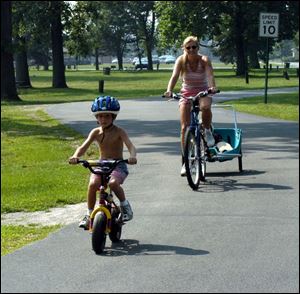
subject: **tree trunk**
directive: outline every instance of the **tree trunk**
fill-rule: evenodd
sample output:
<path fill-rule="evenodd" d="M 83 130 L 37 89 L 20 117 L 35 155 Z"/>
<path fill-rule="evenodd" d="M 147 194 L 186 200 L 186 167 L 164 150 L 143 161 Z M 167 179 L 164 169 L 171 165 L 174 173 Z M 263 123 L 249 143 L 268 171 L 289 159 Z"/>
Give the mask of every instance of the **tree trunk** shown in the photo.
<path fill-rule="evenodd" d="M 243 33 L 243 29 L 244 25 L 243 24 L 243 20 L 241 16 L 242 14 L 241 8 L 241 4 L 237 0 L 235 3 L 235 39 L 237 66 L 236 76 L 241 76 L 245 75 L 245 50 L 244 46 L 245 46 L 244 42 Z"/>
<path fill-rule="evenodd" d="M 250 68 L 255 69 L 260 69 L 259 58 L 258 60 L 257 52 L 254 50 L 249 50 L 249 60 Z"/>
<path fill-rule="evenodd" d="M 48 57 L 46 54 L 43 60 L 43 63 L 42 64 L 45 71 L 48 71 L 49 69 L 49 64 Z"/>
<path fill-rule="evenodd" d="M 15 78 L 13 61 L 12 44 L 12 22 L 11 18 L 12 8 L 12 1 L 2 1 L 1 4 L 1 100 L 10 100 L 17 101 L 21 100 L 17 93 L 15 82 Z"/>
<path fill-rule="evenodd" d="M 62 27 L 61 19 L 62 5 L 62 1 L 51 1 L 52 18 L 51 23 L 51 29 L 52 51 L 52 62 L 53 66 L 52 87 L 55 88 L 67 88 L 65 76 L 65 70 L 63 50 Z"/>
<path fill-rule="evenodd" d="M 99 70 L 99 59 L 98 61 L 99 54 L 99 50 L 97 47 L 95 50 L 95 64 L 96 70 Z"/>
<path fill-rule="evenodd" d="M 27 58 L 26 46 L 24 38 L 18 38 L 18 42 L 20 42 L 21 47 L 20 45 L 21 50 L 15 54 L 16 72 L 16 84 L 18 88 L 32 88 L 30 80 L 29 73 Z"/>
<path fill-rule="evenodd" d="M 123 53 L 121 49 L 118 49 L 121 47 L 118 47 L 117 52 L 116 51 L 118 62 L 118 66 L 119 70 L 123 70 Z"/>

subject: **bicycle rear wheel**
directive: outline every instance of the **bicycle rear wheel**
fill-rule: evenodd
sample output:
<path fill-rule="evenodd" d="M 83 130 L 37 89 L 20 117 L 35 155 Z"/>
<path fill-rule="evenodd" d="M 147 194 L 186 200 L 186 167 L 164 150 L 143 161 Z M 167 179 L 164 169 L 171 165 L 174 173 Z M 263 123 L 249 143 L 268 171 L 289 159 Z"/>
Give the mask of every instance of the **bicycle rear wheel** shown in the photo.
<path fill-rule="evenodd" d="M 199 185 L 202 172 L 201 173 L 200 156 L 200 149 L 193 131 L 189 128 L 188 128 L 185 134 L 184 159 L 187 179 L 190 186 L 193 190 L 197 190 Z"/>
<path fill-rule="evenodd" d="M 116 242 L 120 241 L 122 232 L 122 224 L 118 223 L 117 220 L 118 217 L 120 213 L 120 210 L 117 208 L 113 208 L 112 211 L 111 227 L 111 231 L 109 234 L 110 239 L 112 242 Z"/>

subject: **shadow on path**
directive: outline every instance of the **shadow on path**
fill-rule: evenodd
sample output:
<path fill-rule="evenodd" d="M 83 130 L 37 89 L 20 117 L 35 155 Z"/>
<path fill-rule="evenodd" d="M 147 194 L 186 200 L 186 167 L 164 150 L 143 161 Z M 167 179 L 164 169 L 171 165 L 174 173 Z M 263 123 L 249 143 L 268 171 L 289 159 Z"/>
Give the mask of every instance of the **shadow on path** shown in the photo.
<path fill-rule="evenodd" d="M 184 247 L 167 245 L 145 244 L 140 244 L 138 240 L 130 239 L 124 239 L 117 243 L 112 243 L 111 248 L 106 248 L 102 256 L 111 256 L 134 255 L 147 255 L 151 256 L 156 255 L 205 255 L 210 253 L 204 250 L 195 249 Z"/>
<path fill-rule="evenodd" d="M 198 189 L 198 192 L 215 193 L 219 192 L 223 192 L 237 190 L 244 190 L 242 191 L 251 190 L 255 190 L 259 191 L 264 190 L 292 190 L 294 187 L 275 184 L 263 183 L 257 183 L 255 182 L 251 183 L 247 183 L 243 182 L 243 177 L 248 176 L 264 174 L 266 171 L 249 170 L 245 170 L 242 172 L 224 172 L 206 173 L 206 181 L 201 183 Z M 231 179 L 236 176 L 239 179 Z"/>

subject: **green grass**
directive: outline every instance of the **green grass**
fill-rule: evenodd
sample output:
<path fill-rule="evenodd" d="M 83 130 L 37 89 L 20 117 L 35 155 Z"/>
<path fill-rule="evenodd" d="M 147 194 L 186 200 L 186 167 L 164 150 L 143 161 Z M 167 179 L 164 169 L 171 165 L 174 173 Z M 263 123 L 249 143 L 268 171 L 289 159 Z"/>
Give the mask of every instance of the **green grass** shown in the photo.
<path fill-rule="evenodd" d="M 46 226 L 42 227 L 30 226 L 13 226 L 1 225 L 1 256 L 12 252 L 28 244 L 38 240 L 43 239 L 49 235 L 49 233 L 59 230 L 60 226 Z"/>
<path fill-rule="evenodd" d="M 118 99 L 157 96 L 161 96 L 165 91 L 171 75 L 171 70 L 149 71 L 112 71 L 110 75 L 103 75 L 102 71 L 88 70 L 66 70 L 66 81 L 69 88 L 61 89 L 52 89 L 52 71 L 43 71 L 31 70 L 30 74 L 33 89 L 19 89 L 19 95 L 26 104 L 38 104 L 68 102 L 79 101 L 92 101 L 98 94 L 99 80 L 104 80 L 104 95 L 116 96 Z M 217 86 L 221 91 L 238 90 L 264 89 L 265 83 L 265 70 L 251 70 L 249 78 L 249 83 L 246 85 L 244 77 L 236 77 L 234 70 L 224 69 L 216 69 L 215 74 Z M 268 84 L 269 88 L 299 86 L 299 81 L 295 69 L 290 69 L 290 80 L 284 79 L 282 75 L 282 68 L 278 72 L 274 69 L 269 75 Z M 179 91 L 182 82 L 178 80 L 175 90 Z"/>
<path fill-rule="evenodd" d="M 268 95 L 267 99 L 267 103 L 264 103 L 264 97 L 260 96 L 248 98 L 245 98 L 238 100 L 227 101 L 223 104 L 229 104 L 233 105 L 236 111 L 242 112 L 279 119 L 294 121 L 299 121 L 299 93 L 292 93 L 290 94 L 280 94 Z"/>
<path fill-rule="evenodd" d="M 88 174 L 86 170 L 76 166 L 69 166 L 68 159 L 74 152 L 76 147 L 80 145 L 83 140 L 83 136 L 46 115 L 41 109 L 35 107 L 30 109 L 26 106 L 1 106 L 1 113 L 1 213 L 20 211 L 31 211 L 46 210 L 52 207 L 62 206 L 66 204 L 77 203 L 86 200 L 86 187 Z M 94 152 L 92 148 L 90 152 Z"/>
<path fill-rule="evenodd" d="M 83 136 L 69 128 L 60 124 L 43 112 L 42 104 L 79 101 L 92 101 L 98 94 L 98 80 L 105 80 L 104 88 L 105 94 L 115 96 L 120 99 L 141 97 L 160 96 L 165 90 L 171 74 L 170 70 L 131 72 L 124 72 L 114 71 L 108 76 L 94 70 L 66 70 L 66 77 L 69 88 L 65 89 L 51 89 L 52 72 L 31 70 L 30 73 L 33 89 L 19 89 L 19 94 L 23 101 L 16 103 L 1 102 L 1 213 L 44 210 L 54 207 L 86 201 L 86 189 L 88 181 L 88 172 L 80 166 L 71 166 L 67 164 L 68 159 L 83 140 Z M 299 94 L 295 93 L 282 95 L 268 95 L 268 105 L 263 104 L 263 97 L 257 97 L 231 101 L 239 111 L 291 120 L 298 120 L 299 102 Z M 57 230 L 59 226 L 45 227 L 6 226 L 1 225 L 1 254 L 4 255 L 36 240 L 43 238 L 53 231 Z M 245 79 L 236 77 L 233 70 L 215 70 L 217 84 L 221 91 L 256 89 L 264 89 L 264 70 L 251 71 L 249 84 L 245 84 Z M 283 79 L 282 72 L 270 72 L 269 87 L 279 87 L 298 86 L 299 82 L 294 70 L 290 70 L 290 80 Z M 85 156 L 90 157 L 95 157 L 97 153 L 95 145 Z M 177 91 L 180 86 L 180 81 L 177 82 Z M 289 114 L 282 118 L 281 114 Z"/>

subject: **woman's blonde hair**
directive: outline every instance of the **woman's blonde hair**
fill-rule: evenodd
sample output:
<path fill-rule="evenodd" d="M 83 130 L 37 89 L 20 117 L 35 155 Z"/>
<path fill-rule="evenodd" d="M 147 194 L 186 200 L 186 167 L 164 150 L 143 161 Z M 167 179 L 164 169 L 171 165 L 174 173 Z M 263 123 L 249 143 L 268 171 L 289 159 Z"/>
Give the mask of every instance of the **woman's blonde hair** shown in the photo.
<path fill-rule="evenodd" d="M 197 47 L 198 45 L 198 38 L 194 36 L 189 36 L 183 41 L 182 48 L 183 49 L 184 49 L 187 43 L 192 42 L 193 42 L 197 43 Z"/>
<path fill-rule="evenodd" d="M 183 51 L 185 48 L 187 43 L 194 42 L 198 45 L 196 46 L 199 47 L 198 38 L 195 36 L 189 36 L 184 39 L 184 40 L 181 47 L 182 47 Z M 184 51 L 181 62 L 182 64 L 181 76 L 183 75 L 186 70 L 187 66 L 188 58 L 187 53 Z"/>

